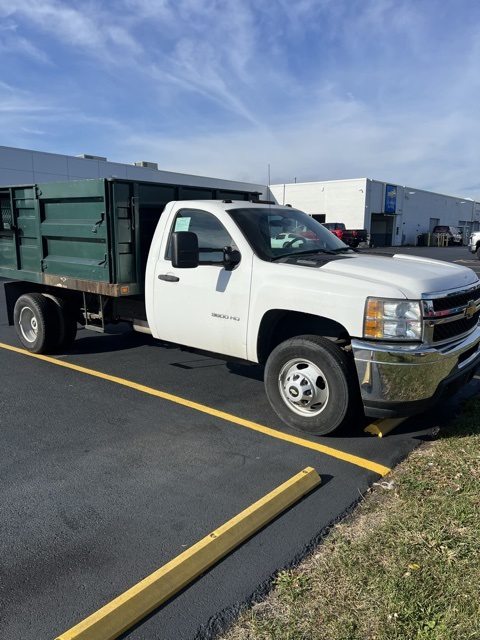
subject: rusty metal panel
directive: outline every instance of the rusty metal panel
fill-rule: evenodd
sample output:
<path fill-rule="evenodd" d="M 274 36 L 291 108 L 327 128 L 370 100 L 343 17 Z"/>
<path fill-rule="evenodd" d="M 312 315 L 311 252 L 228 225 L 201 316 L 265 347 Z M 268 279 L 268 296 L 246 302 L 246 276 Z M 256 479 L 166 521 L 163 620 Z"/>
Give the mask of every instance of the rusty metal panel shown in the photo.
<path fill-rule="evenodd" d="M 61 288 L 116 297 L 136 295 L 143 293 L 143 286 L 139 283 L 132 283 L 127 285 L 121 284 L 113 284 L 62 276 L 42 274 L 42 283 L 46 285 Z"/>

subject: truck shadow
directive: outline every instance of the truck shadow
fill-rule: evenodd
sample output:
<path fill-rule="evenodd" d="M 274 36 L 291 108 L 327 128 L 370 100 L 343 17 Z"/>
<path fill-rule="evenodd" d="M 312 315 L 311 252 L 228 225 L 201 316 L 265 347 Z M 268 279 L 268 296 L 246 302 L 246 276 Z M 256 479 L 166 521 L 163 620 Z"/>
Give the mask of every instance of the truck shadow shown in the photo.
<path fill-rule="evenodd" d="M 133 349 L 144 346 L 161 347 L 165 349 L 172 349 L 179 348 L 174 345 L 160 342 L 151 336 L 136 332 L 132 330 L 126 325 L 113 327 L 104 333 L 97 333 L 87 330 L 82 327 L 78 329 L 77 337 L 72 346 L 65 354 L 72 355 L 105 353 Z"/>

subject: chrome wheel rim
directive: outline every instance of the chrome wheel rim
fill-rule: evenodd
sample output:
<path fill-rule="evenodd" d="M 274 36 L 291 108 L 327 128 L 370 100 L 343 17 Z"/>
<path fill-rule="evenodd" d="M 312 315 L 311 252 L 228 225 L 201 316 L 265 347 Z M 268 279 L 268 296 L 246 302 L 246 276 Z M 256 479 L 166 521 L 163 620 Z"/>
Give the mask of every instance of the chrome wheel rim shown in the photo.
<path fill-rule="evenodd" d="M 21 332 L 23 336 L 27 342 L 32 343 L 36 340 L 38 333 L 38 322 L 36 317 L 33 311 L 28 307 L 22 307 L 19 318 L 19 325 Z"/>
<path fill-rule="evenodd" d="M 278 385 L 281 398 L 288 407 L 296 413 L 304 417 L 314 417 L 321 413 L 327 406 L 330 394 L 328 383 L 324 374 L 320 368 L 310 361 L 302 358 L 296 358 L 287 362 L 280 371 L 278 379 Z"/>

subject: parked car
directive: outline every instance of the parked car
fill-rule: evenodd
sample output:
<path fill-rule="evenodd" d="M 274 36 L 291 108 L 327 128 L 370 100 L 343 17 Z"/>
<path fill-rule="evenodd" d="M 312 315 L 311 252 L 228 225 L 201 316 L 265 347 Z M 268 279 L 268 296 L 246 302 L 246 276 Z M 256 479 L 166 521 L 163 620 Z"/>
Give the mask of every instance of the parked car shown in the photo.
<path fill-rule="evenodd" d="M 436 225 L 433 230 L 433 233 L 438 234 L 443 234 L 447 235 L 448 239 L 448 244 L 451 245 L 455 244 L 459 245 L 463 245 L 463 237 L 462 233 L 460 229 L 456 227 L 445 225 Z"/>

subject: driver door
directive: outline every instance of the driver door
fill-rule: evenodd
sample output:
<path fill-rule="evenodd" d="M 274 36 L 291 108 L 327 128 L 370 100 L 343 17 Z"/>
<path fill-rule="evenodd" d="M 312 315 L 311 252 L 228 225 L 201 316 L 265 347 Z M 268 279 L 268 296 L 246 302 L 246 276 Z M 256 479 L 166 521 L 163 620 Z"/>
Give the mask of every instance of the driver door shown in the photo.
<path fill-rule="evenodd" d="M 164 340 L 189 346 L 199 349 L 242 358 L 246 358 L 246 337 L 248 320 L 251 265 L 242 260 L 233 270 L 226 270 L 223 264 L 223 247 L 236 245 L 234 240 L 221 222 L 212 213 L 197 209 L 184 208 L 176 213 L 167 243 L 160 251 L 155 267 L 153 299 L 156 337 Z M 196 233 L 199 242 L 200 262 L 198 268 L 172 268 L 170 247 L 173 231 L 190 231 Z"/>

